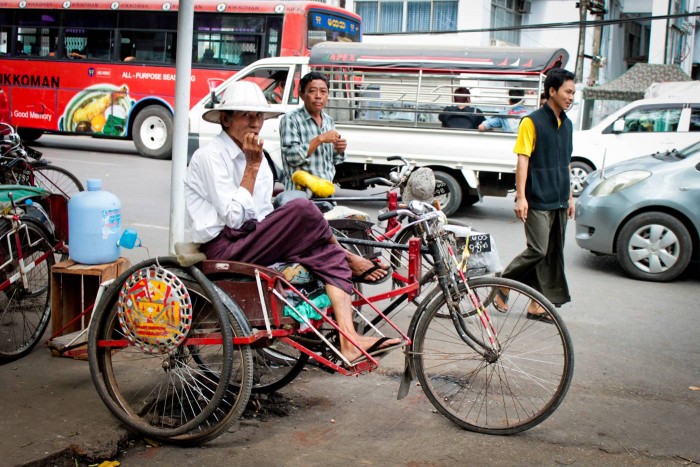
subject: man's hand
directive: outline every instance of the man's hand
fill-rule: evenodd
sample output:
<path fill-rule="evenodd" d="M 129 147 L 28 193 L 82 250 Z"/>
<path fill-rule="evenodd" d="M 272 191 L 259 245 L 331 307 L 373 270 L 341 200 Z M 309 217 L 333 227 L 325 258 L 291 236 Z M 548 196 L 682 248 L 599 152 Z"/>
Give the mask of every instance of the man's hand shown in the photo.
<path fill-rule="evenodd" d="M 340 154 L 344 152 L 346 150 L 347 146 L 347 141 L 343 138 L 339 138 L 334 144 L 334 148 L 336 152 Z"/>
<path fill-rule="evenodd" d="M 324 133 L 319 136 L 321 142 L 324 143 L 331 143 L 335 145 L 341 138 L 340 139 L 340 135 L 337 131 L 333 130 Z"/>
<path fill-rule="evenodd" d="M 245 155 L 246 161 L 246 165 L 252 168 L 259 168 L 263 158 L 263 147 L 264 141 L 256 134 L 251 132 L 246 134 L 244 137 L 242 149 Z"/>
<path fill-rule="evenodd" d="M 573 198 L 573 196 L 572 195 L 569 199 L 569 206 L 567 212 L 568 218 L 570 219 L 574 219 L 575 215 L 575 202 Z"/>
<path fill-rule="evenodd" d="M 246 165 L 241 182 L 241 187 L 249 191 L 252 195 L 254 191 L 256 178 L 263 159 L 263 153 L 262 149 L 264 141 L 259 138 L 257 134 L 251 132 L 246 134 L 243 139 L 243 145 L 242 149 L 244 153 L 246 161 Z"/>
<path fill-rule="evenodd" d="M 521 197 L 517 197 L 515 207 L 514 209 L 516 217 L 524 222 L 526 221 L 528 210 L 528 203 L 524 196 L 519 196 Z"/>

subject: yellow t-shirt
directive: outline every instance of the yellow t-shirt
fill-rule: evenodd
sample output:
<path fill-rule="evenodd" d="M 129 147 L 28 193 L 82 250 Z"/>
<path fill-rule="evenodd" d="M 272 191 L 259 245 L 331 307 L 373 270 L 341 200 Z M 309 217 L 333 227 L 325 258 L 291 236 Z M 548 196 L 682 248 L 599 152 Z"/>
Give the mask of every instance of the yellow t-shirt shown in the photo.
<path fill-rule="evenodd" d="M 535 148 L 536 140 L 536 134 L 534 124 L 529 117 L 524 117 L 520 124 L 515 146 L 513 151 L 517 154 L 521 154 L 530 157 Z M 561 120 L 558 119 L 558 128 L 561 124 Z"/>

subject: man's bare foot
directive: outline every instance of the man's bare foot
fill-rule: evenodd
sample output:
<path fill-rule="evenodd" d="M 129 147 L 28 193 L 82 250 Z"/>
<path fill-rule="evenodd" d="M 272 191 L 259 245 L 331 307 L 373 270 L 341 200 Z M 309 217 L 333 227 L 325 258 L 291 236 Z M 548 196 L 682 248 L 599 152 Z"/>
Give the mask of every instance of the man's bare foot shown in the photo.
<path fill-rule="evenodd" d="M 374 261 L 371 261 L 355 254 L 348 253 L 348 263 L 352 272 L 353 278 L 360 278 L 365 281 L 378 281 L 389 274 L 389 266 L 378 260 Z M 370 274 L 366 272 L 374 269 Z"/>
<path fill-rule="evenodd" d="M 359 346 L 371 355 L 373 354 L 382 353 L 383 350 L 387 350 L 395 347 L 403 342 L 401 339 L 397 338 L 385 340 L 376 347 L 381 339 L 367 336 L 358 336 L 353 337 Z M 341 338 L 341 351 L 348 361 L 352 362 L 365 355 L 360 350 L 344 338 Z"/>

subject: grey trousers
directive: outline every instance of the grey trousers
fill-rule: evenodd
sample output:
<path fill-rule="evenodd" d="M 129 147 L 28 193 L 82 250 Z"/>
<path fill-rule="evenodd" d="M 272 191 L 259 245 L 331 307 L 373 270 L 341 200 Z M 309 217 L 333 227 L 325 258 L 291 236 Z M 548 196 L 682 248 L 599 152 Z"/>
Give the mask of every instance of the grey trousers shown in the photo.
<path fill-rule="evenodd" d="M 522 253 L 513 259 L 503 272 L 503 277 L 513 279 L 529 285 L 539 291 L 553 303 L 558 306 L 571 301 L 564 268 L 564 246 L 567 221 L 567 209 L 560 209 L 552 211 L 542 211 L 529 209 L 525 225 L 525 232 L 527 247 Z"/>

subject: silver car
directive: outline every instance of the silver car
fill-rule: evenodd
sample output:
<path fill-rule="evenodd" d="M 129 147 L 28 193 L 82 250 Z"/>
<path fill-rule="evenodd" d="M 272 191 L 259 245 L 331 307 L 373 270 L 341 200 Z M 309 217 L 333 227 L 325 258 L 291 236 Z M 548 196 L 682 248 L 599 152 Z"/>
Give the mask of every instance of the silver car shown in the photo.
<path fill-rule="evenodd" d="M 576 207 L 576 241 L 579 246 L 595 253 L 616 255 L 621 266 L 633 278 L 652 281 L 672 281 L 684 271 L 692 259 L 698 259 L 700 246 L 700 142 L 679 151 L 672 150 L 626 161 L 592 173 L 586 180 L 586 187 L 579 198 Z"/>

